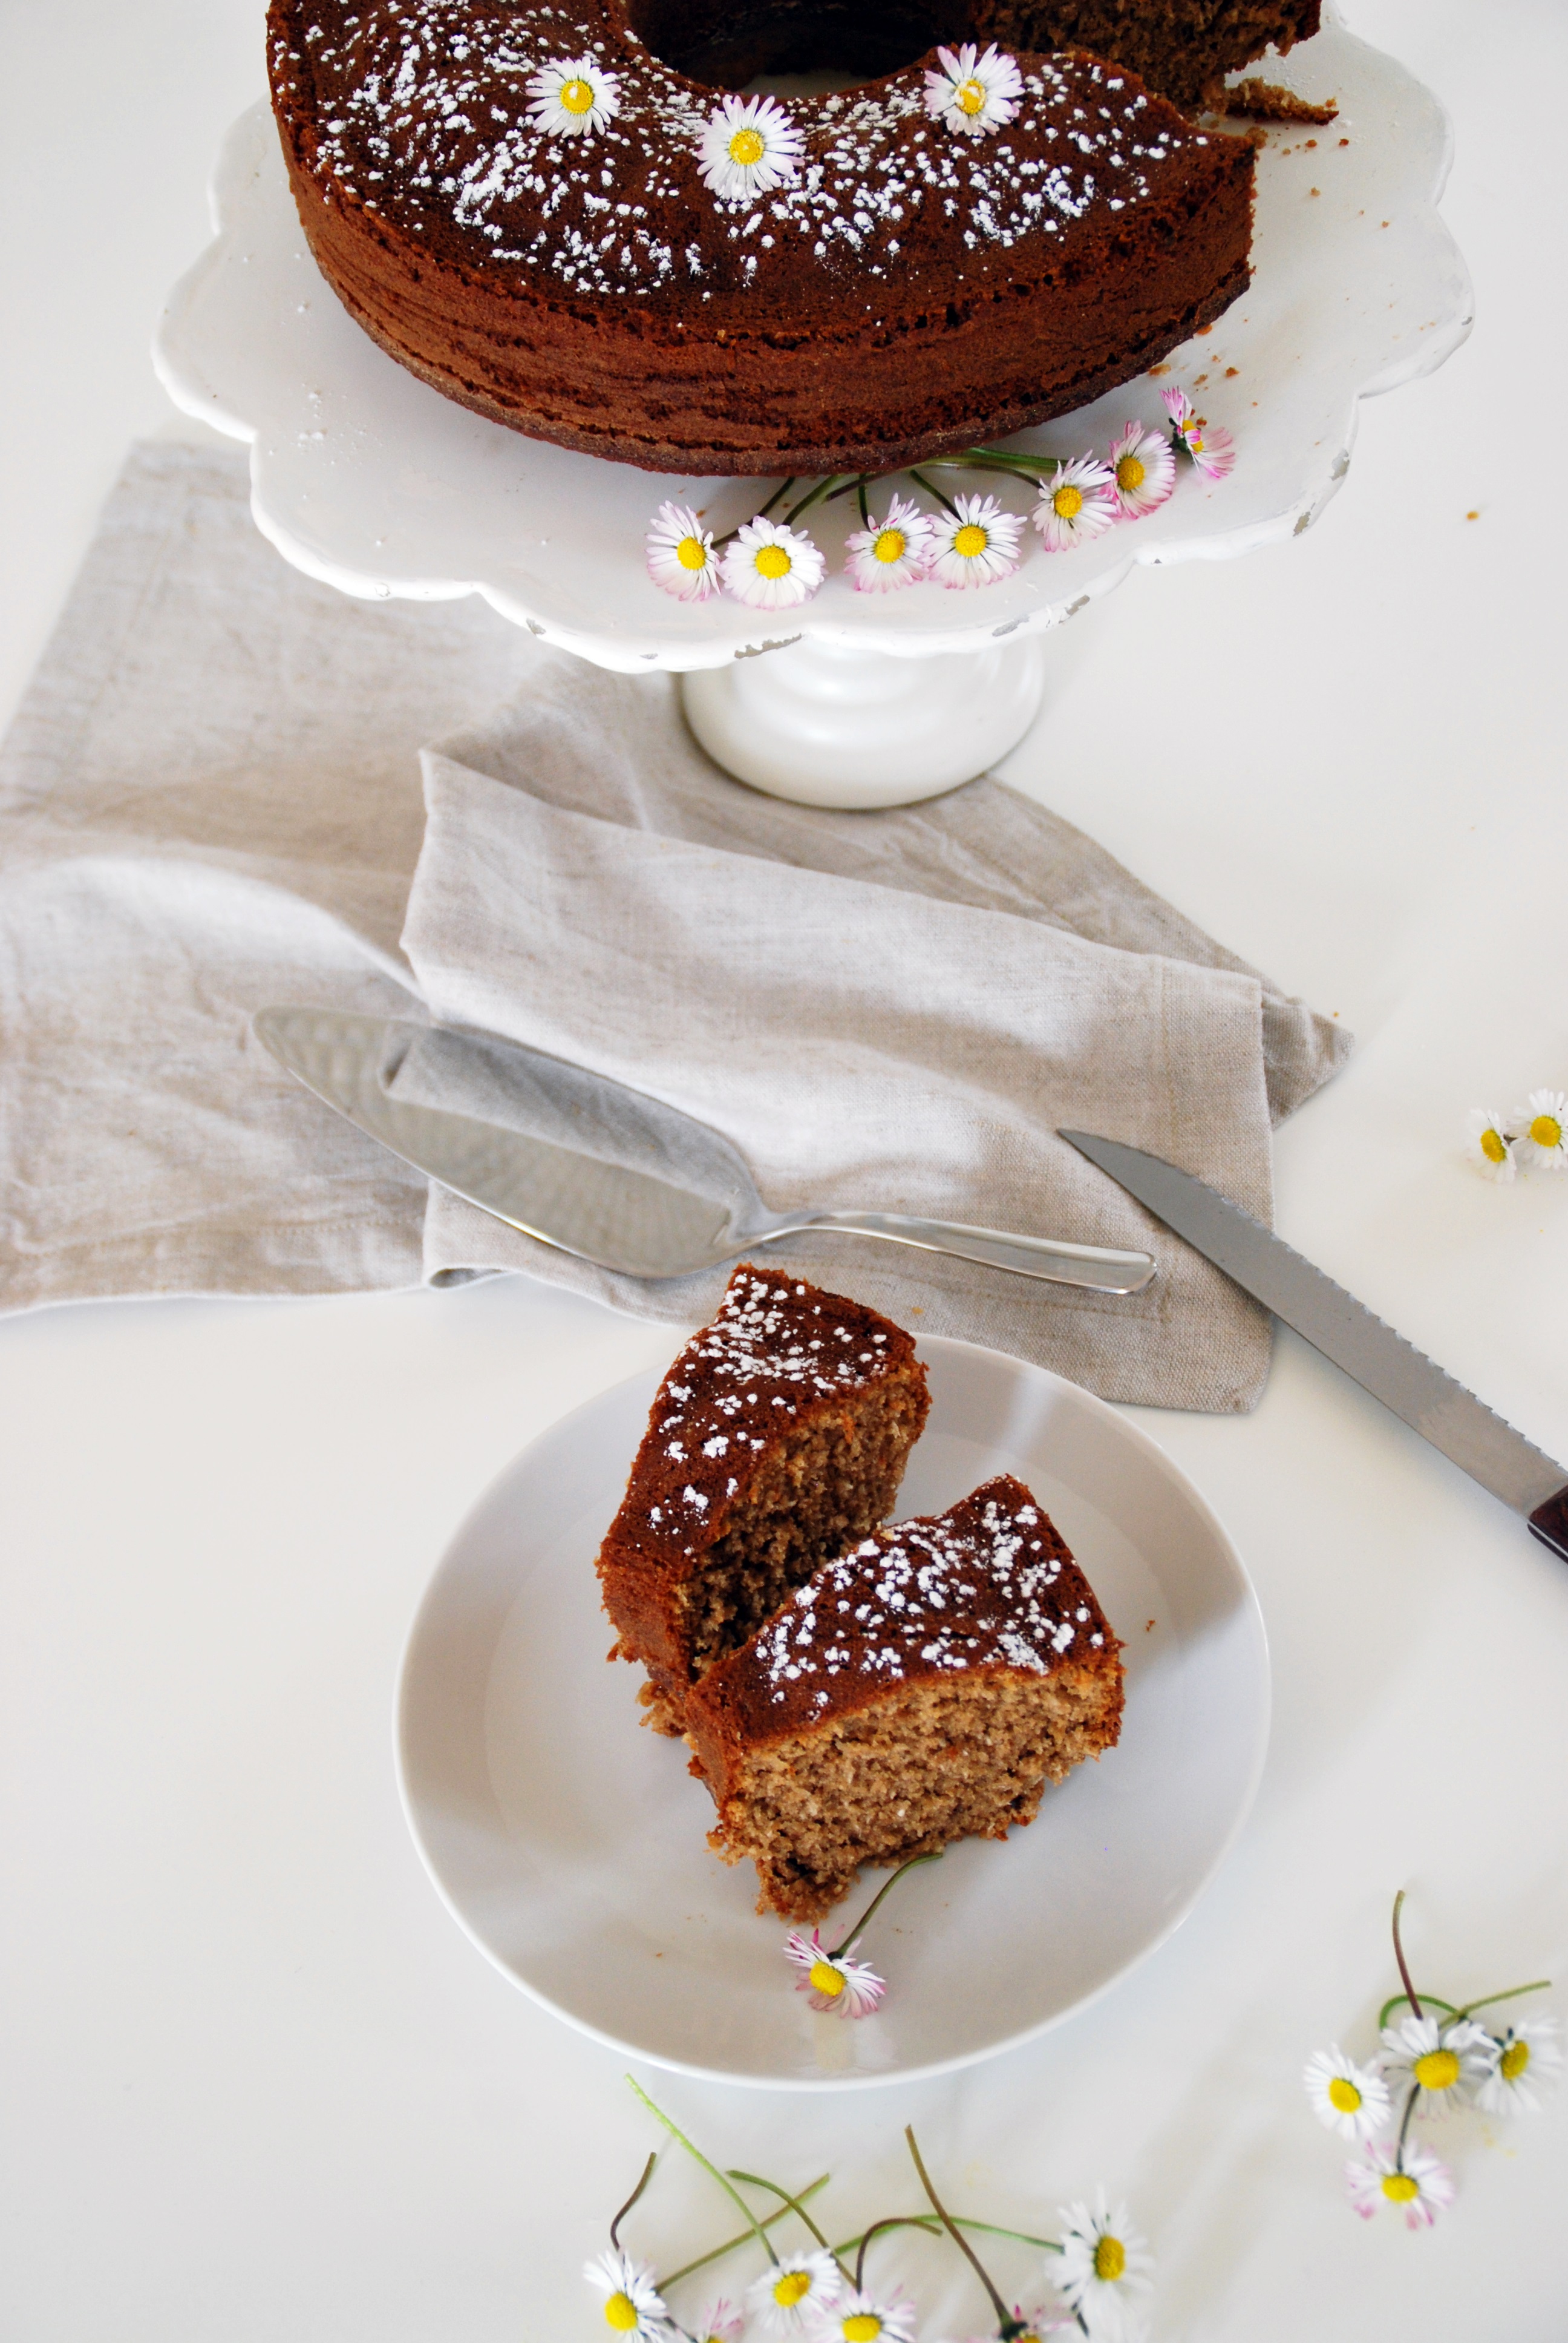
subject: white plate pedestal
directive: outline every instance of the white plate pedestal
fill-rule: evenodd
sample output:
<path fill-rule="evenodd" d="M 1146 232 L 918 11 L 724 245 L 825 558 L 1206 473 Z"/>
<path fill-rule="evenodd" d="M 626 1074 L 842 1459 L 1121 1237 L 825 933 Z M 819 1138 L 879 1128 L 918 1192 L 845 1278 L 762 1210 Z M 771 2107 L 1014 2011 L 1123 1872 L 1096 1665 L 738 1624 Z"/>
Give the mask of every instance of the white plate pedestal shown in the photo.
<path fill-rule="evenodd" d="M 854 809 L 890 807 L 932 797 L 983 773 L 1020 742 L 1040 708 L 1043 646 L 1030 637 L 1006 645 L 912 659 L 829 639 L 803 640 L 721 667 L 686 673 L 681 682 L 687 720 L 702 746 L 727 771 L 760 790 L 800 802 Z"/>

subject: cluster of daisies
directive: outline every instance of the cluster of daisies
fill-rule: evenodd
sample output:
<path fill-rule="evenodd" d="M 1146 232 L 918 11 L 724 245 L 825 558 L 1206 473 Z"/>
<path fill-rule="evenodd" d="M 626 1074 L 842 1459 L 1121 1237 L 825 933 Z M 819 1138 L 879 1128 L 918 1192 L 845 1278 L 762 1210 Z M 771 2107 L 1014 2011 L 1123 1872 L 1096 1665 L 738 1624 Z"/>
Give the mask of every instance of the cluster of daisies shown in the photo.
<path fill-rule="evenodd" d="M 1518 1171 L 1562 1171 L 1568 1162 L 1568 1094 L 1556 1090 L 1536 1090 L 1511 1118 L 1503 1119 L 1483 1108 L 1471 1109 L 1466 1124 L 1467 1154 L 1485 1178 L 1502 1183 L 1513 1182 Z"/>
<path fill-rule="evenodd" d="M 1101 2343 L 1142 2343 L 1148 2332 L 1136 2313 L 1136 2298 L 1149 2291 L 1151 2258 L 1122 2205 L 1111 2206 L 1102 2188 L 1093 2201 L 1060 2208 L 1061 2237 L 1050 2240 L 951 2215 L 937 2196 L 911 2128 L 905 2137 L 927 2201 L 920 2210 L 876 2220 L 856 2237 L 831 2246 L 809 2208 L 829 2177 L 823 2175 L 796 2194 L 751 2173 L 719 2171 L 633 2081 L 631 2087 L 669 2134 L 725 2191 L 745 2224 L 739 2234 L 665 2278 L 620 2244 L 619 2227 L 642 2196 L 658 2160 L 650 2154 L 637 2187 L 611 2223 L 609 2249 L 586 2264 L 584 2277 L 600 2296 L 606 2326 L 627 2343 L 739 2343 L 743 2334 L 777 2338 L 777 2343 L 914 2343 L 919 2306 L 901 2286 L 872 2282 L 867 2257 L 879 2239 L 912 2228 L 958 2246 L 987 2295 L 995 2324 L 969 2343 L 1042 2343 L 1052 2335 L 1070 2333 Z M 1048 2297 L 1038 2307 L 1008 2306 L 964 2234 L 969 2229 L 1044 2253 Z M 678 2284 L 744 2247 L 762 2253 L 765 2265 L 737 2298 L 720 2295 L 689 2323 L 676 2316 L 666 2300 Z M 770 2234 L 786 2223 L 799 2225 L 810 2242 L 798 2247 Z M 759 2215 L 739 2188 L 765 2193 L 772 2207 Z"/>
<path fill-rule="evenodd" d="M 648 571 L 656 586 L 685 601 L 702 601 L 722 591 L 756 608 L 782 609 L 800 605 L 816 594 L 826 575 L 826 558 L 810 535 L 798 525 L 810 508 L 854 493 L 863 526 L 847 539 L 845 568 L 855 590 L 880 594 L 928 581 L 958 590 L 985 586 L 1013 574 L 1020 565 L 1024 518 L 1008 511 L 992 494 L 946 494 L 926 474 L 936 469 L 997 472 L 1035 488 L 1034 524 L 1048 552 L 1064 552 L 1091 542 L 1120 522 L 1138 520 L 1161 507 L 1175 488 L 1179 453 L 1211 479 L 1222 478 L 1234 466 L 1234 450 L 1229 433 L 1208 427 L 1180 387 L 1161 394 L 1170 419 L 1169 432 L 1135 421 L 1125 424 L 1102 458 L 1091 453 L 1070 458 L 1038 458 L 1005 448 L 974 447 L 908 474 L 941 508 L 933 514 L 896 491 L 883 514 L 872 513 L 868 497 L 874 475 L 828 476 L 776 518 L 771 516 L 798 483 L 787 478 L 754 518 L 717 541 L 693 509 L 669 500 L 661 506 L 645 540 Z"/>
<path fill-rule="evenodd" d="M 729 96 L 694 122 L 699 175 L 710 193 L 722 203 L 745 203 L 798 181 L 804 161 L 805 134 L 786 108 L 771 96 Z M 972 44 L 955 51 L 938 48 L 939 70 L 927 70 L 924 95 L 926 112 L 957 136 L 974 139 L 992 134 L 1015 117 L 1023 94 L 1023 81 L 1014 59 L 990 45 L 982 53 Z M 528 112 L 536 128 L 551 138 L 581 138 L 599 132 L 622 111 L 621 78 L 590 55 L 548 61 L 531 75 L 528 84 Z"/>
<path fill-rule="evenodd" d="M 1380 2012 L 1381 2048 L 1366 2065 L 1350 2059 L 1336 2046 L 1309 2060 L 1303 2080 L 1313 2107 L 1323 2124 L 1357 2146 L 1360 2152 L 1345 2167 L 1352 2206 L 1365 2219 L 1385 2206 L 1402 2211 L 1411 2229 L 1428 2227 L 1455 2195 L 1452 2177 L 1441 2159 L 1411 2136 L 1412 2120 L 1472 2106 L 1496 2116 L 1539 2108 L 1538 2088 L 1553 2078 L 1563 2066 L 1556 2023 L 1549 2018 L 1523 2020 L 1495 2032 L 1476 2022 L 1473 2013 L 1546 1987 L 1545 1979 L 1455 2006 L 1431 1993 L 1417 1996 L 1399 1938 L 1402 1890 L 1393 1909 L 1394 1950 L 1403 1988 Z"/>

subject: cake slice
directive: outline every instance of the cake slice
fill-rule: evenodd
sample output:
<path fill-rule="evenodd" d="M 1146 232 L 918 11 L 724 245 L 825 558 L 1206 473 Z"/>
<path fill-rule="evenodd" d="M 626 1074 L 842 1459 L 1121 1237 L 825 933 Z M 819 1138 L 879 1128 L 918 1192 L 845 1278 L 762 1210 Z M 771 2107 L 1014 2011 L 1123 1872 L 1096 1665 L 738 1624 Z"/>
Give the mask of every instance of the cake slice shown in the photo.
<path fill-rule="evenodd" d="M 642 1663 L 649 1679 L 642 1696 L 658 1730 L 681 1734 L 683 1699 L 706 1671 L 751 1636 L 821 1564 L 886 1519 L 930 1405 L 925 1375 L 910 1335 L 871 1309 L 782 1273 L 744 1263 L 734 1272 L 717 1316 L 680 1353 L 658 1393 L 620 1509 L 598 1557 L 604 1604 L 618 1634 L 611 1656 Z"/>
<path fill-rule="evenodd" d="M 761 1887 L 759 1906 L 796 1920 L 815 1920 L 846 1893 L 861 1864 L 894 1865 L 970 1834 L 998 1838 L 1035 1816 L 1045 1784 L 1117 1742 L 1124 1697 L 1119 1643 L 1063 1540 L 1022 1483 L 1007 1475 L 988 1482 L 945 1513 L 887 1527 L 820 1569 L 746 1645 L 712 1666 L 685 1701 L 688 1737 L 719 1813 L 710 1842 L 726 1861 L 753 1860 Z"/>

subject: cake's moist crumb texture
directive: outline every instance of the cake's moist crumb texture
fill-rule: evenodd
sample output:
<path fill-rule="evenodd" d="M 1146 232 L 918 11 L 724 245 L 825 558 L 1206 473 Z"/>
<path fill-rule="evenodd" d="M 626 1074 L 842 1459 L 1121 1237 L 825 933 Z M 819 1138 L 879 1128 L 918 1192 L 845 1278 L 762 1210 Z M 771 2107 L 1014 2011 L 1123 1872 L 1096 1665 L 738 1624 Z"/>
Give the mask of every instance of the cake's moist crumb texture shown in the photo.
<path fill-rule="evenodd" d="M 909 1335 L 871 1309 L 787 1275 L 745 1264 L 735 1272 L 717 1316 L 681 1352 L 658 1393 L 621 1507 L 598 1557 L 605 1605 L 618 1633 L 613 1655 L 641 1662 L 648 1671 L 649 1722 L 678 1734 L 687 1689 L 721 1657 L 741 1646 L 822 1564 L 886 1518 L 929 1408 L 926 1377 Z"/>
<path fill-rule="evenodd" d="M 1141 371 L 1219 314 L 1248 284 L 1253 163 L 1251 146 L 1179 110 L 1272 39 L 1284 45 L 1316 26 L 1315 0 L 931 0 L 730 9 L 695 0 L 272 0 L 268 22 L 272 93 L 300 220 L 325 277 L 364 328 L 400 362 L 452 397 L 526 433 L 657 470 L 695 474 L 883 470 L 1070 410 Z M 753 194 L 720 196 L 703 181 L 699 142 L 722 91 L 759 72 L 815 64 L 875 75 L 859 88 L 787 101 L 800 148 L 790 176 Z M 982 137 L 958 136 L 928 113 L 923 90 L 937 45 L 973 37 L 1007 45 L 1022 75 L 1015 117 Z M 598 126 L 568 137 L 535 119 L 529 85 L 543 67 L 577 57 L 615 78 L 616 110 Z"/>
<path fill-rule="evenodd" d="M 941 1515 L 888 1527 L 820 1569 L 745 1647 L 712 1668 L 684 1705 L 694 1769 L 708 1782 L 719 1813 L 711 1842 L 727 1861 L 752 1860 L 761 1887 L 759 1906 L 800 1921 L 817 1918 L 847 1893 L 862 1864 L 893 1865 L 970 1834 L 999 1838 L 1034 1817 L 1045 1785 L 1117 1742 L 1124 1694 L 1119 1644 L 1064 1542 L 1023 1483 L 1003 1475 Z"/>

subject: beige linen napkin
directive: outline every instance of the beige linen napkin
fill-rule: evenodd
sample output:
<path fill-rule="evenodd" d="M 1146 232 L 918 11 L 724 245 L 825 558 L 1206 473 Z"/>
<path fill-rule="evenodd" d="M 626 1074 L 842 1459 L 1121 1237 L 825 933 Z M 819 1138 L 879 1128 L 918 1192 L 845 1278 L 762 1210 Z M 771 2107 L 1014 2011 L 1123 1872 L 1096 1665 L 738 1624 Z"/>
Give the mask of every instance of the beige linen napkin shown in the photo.
<path fill-rule="evenodd" d="M 885 1304 L 916 1326 L 1000 1343 L 1122 1398 L 1217 1409 L 1251 1405 L 1267 1366 L 1267 1322 L 1052 1136 L 1070 1121 L 1155 1148 L 1268 1213 L 1268 1126 L 1328 1078 L 1348 1038 L 1214 945 L 1079 832 L 989 779 L 921 808 L 869 816 L 819 812 L 764 799 L 721 776 L 687 734 L 671 679 L 608 676 L 522 638 L 478 603 L 357 605 L 286 568 L 249 525 L 241 458 L 164 446 L 136 452 L 0 762 L 0 1308 L 113 1293 L 327 1292 L 518 1267 L 640 1313 L 690 1322 L 709 1309 L 721 1278 L 641 1287 L 548 1252 L 417 1179 L 284 1077 L 249 1035 L 249 1014 L 270 1000 L 437 1017 L 522 1039 L 629 1082 L 712 1125 L 746 1153 L 768 1203 L 905 1209 L 1156 1250 L 1163 1274 L 1146 1296 L 1112 1302 L 849 1238 L 792 1239 L 776 1256 Z M 416 743 L 446 735 L 424 759 L 427 822 L 418 801 Z M 509 689 L 493 717 L 450 729 Z"/>

